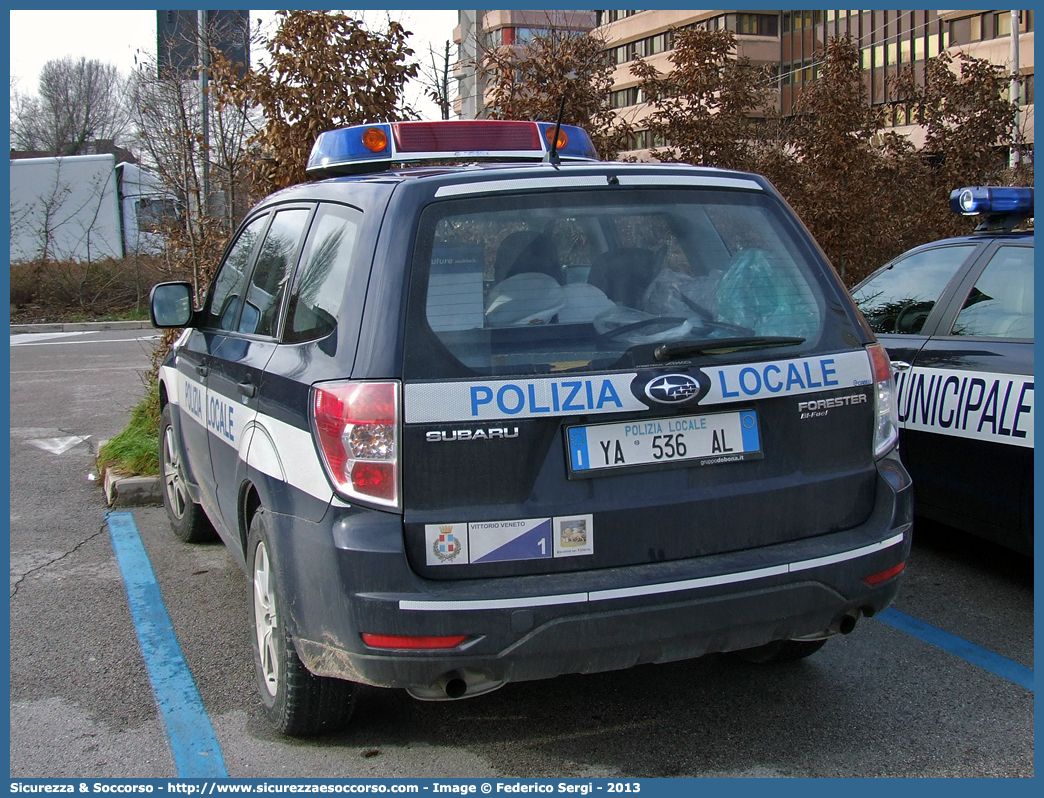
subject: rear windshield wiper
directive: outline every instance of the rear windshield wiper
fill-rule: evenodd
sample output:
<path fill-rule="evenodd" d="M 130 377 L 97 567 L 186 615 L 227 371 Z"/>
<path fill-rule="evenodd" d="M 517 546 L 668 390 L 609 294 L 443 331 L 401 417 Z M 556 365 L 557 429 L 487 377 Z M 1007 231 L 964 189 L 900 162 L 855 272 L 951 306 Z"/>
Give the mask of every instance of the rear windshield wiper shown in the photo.
<path fill-rule="evenodd" d="M 751 336 L 753 337 L 715 338 L 674 342 L 657 346 L 652 354 L 658 362 L 667 362 L 676 358 L 694 354 L 724 354 L 743 349 L 776 347 L 797 345 L 805 342 L 806 338 L 786 336 Z"/>

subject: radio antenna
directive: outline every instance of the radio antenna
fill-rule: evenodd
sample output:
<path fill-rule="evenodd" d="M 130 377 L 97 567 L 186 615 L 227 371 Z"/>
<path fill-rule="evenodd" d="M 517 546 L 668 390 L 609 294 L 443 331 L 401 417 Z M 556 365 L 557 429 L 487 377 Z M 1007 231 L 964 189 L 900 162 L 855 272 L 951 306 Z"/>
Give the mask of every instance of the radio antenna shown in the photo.
<path fill-rule="evenodd" d="M 566 91 L 563 91 L 560 106 L 552 139 L 550 143 L 550 149 L 545 158 L 544 161 L 554 166 L 558 166 L 561 162 L 557 152 L 558 139 L 563 119 L 567 95 Z M 571 71 L 564 76 L 567 81 L 573 81 L 577 76 L 575 71 Z"/>

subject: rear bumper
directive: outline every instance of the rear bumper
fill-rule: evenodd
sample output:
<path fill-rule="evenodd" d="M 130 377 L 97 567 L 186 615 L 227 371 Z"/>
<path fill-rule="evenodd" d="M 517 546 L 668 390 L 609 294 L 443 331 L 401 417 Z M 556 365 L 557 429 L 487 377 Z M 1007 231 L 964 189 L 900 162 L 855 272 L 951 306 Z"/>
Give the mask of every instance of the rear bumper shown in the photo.
<path fill-rule="evenodd" d="M 291 611 L 289 621 L 299 655 L 311 672 L 375 685 L 407 688 L 420 698 L 444 698 L 446 682 L 461 679 L 472 696 L 509 682 L 626 668 L 637 664 L 670 661 L 761 645 L 776 640 L 836 634 L 845 616 L 873 615 L 888 606 L 898 591 L 900 576 L 870 587 L 862 578 L 885 571 L 909 558 L 912 511 L 910 482 L 896 457 L 878 480 L 877 500 L 870 518 L 859 527 L 800 541 L 695 559 L 583 572 L 496 579 L 435 581 L 421 579 L 406 565 L 400 516 L 355 508 L 332 509 L 324 523 L 312 525 L 277 514 L 272 556 Z M 431 651 L 373 649 L 363 644 L 361 633 L 414 636 L 468 635 L 468 640 L 456 649 Z"/>

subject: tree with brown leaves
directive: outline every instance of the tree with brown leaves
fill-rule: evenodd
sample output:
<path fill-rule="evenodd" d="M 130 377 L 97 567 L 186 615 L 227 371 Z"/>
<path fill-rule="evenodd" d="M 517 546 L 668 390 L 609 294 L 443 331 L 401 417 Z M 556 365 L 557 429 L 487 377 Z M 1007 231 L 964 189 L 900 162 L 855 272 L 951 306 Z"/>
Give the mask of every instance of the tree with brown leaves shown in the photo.
<path fill-rule="evenodd" d="M 657 160 L 678 160 L 696 165 L 713 165 L 726 168 L 748 169 L 754 164 L 753 144 L 756 133 L 756 117 L 764 113 L 771 95 L 772 81 L 767 68 L 757 67 L 747 57 L 736 57 L 736 39 L 732 31 L 707 31 L 693 29 L 674 32 L 674 46 L 667 58 L 674 68 L 663 74 L 645 60 L 639 59 L 631 67 L 632 74 L 641 80 L 640 86 L 650 109 L 648 128 L 654 139 L 667 142 L 669 149 L 652 151 Z"/>
<path fill-rule="evenodd" d="M 965 185 L 1033 185 L 1032 164 L 1024 161 L 1013 171 L 1009 171 L 1003 145 L 1011 141 L 1018 122 L 1018 108 L 1006 99 L 1009 77 L 1003 68 L 988 61 L 959 53 L 955 56 L 944 53 L 927 62 L 923 84 L 919 84 L 909 70 L 904 71 L 897 83 L 897 93 L 910 104 L 912 120 L 925 127 L 925 141 L 921 154 L 908 166 L 921 198 L 909 220 L 910 238 L 918 242 L 926 236 L 958 235 L 968 232 L 968 221 L 948 211 L 948 196 L 953 189 Z"/>
<path fill-rule="evenodd" d="M 414 52 L 406 43 L 410 33 L 390 19 L 384 32 L 368 30 L 362 22 L 339 11 L 279 11 L 279 29 L 265 45 L 269 57 L 248 79 L 245 88 L 253 101 L 264 111 L 265 125 L 253 140 L 261 147 L 262 157 L 255 164 L 254 175 L 256 187 L 265 192 L 305 181 L 305 167 L 311 148 L 321 131 L 370 122 L 398 120 L 409 116 L 402 99 L 405 82 L 417 74 L 417 66 L 406 61 Z"/>
<path fill-rule="evenodd" d="M 880 255 L 882 227 L 890 221 L 880 215 L 891 213 L 889 197 L 896 189 L 889 175 L 890 161 L 882 147 L 883 109 L 870 103 L 862 71 L 858 46 L 848 37 L 829 40 L 817 80 L 805 85 L 796 100 L 792 116 L 783 124 L 784 157 L 760 165 L 808 225 L 844 280 L 854 268 L 859 274 Z"/>
<path fill-rule="evenodd" d="M 884 106 L 869 103 L 857 44 L 847 37 L 827 41 L 817 79 L 803 87 L 790 117 L 769 116 L 763 125 L 754 121 L 767 105 L 773 82 L 764 71 L 735 56 L 735 40 L 731 32 L 677 31 L 669 58 L 675 69 L 663 75 L 642 60 L 631 66 L 648 100 L 650 131 L 669 146 L 652 151 L 656 159 L 754 171 L 765 174 L 798 212 L 845 281 L 851 286 L 895 256 L 916 245 L 971 230 L 968 221 L 949 212 L 948 192 L 963 185 L 1031 183 L 1032 167 L 1024 163 L 1014 174 L 1004 168 L 1003 145 L 1011 140 L 1018 111 L 1004 96 L 1008 76 L 990 62 L 963 55 L 928 60 L 923 81 L 915 81 L 909 72 L 892 86 L 894 101 L 912 107 L 912 120 L 925 126 L 927 141 L 921 150 L 885 125 Z"/>
<path fill-rule="evenodd" d="M 492 48 L 484 53 L 481 67 L 486 75 L 488 90 L 486 100 L 488 118 L 548 121 L 556 121 L 564 98 L 563 124 L 579 125 L 589 131 L 596 148 L 603 158 L 615 158 L 620 151 L 627 148 L 631 133 L 630 126 L 614 114 L 610 102 L 613 67 L 605 57 L 605 42 L 595 36 L 552 26 L 526 43 Z"/>

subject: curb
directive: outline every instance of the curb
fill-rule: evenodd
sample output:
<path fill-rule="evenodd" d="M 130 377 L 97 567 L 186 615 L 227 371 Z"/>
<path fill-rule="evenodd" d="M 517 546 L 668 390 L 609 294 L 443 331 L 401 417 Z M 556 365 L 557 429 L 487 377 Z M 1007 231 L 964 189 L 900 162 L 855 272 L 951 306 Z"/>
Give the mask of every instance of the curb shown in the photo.
<path fill-rule="evenodd" d="M 149 506 L 160 505 L 163 503 L 161 478 L 157 476 L 124 476 L 107 471 L 104 480 L 104 487 L 107 503 L 111 507 Z"/>
<path fill-rule="evenodd" d="M 10 334 L 72 332 L 109 330 L 148 329 L 153 328 L 150 321 L 133 321 L 79 322 L 28 324 L 10 324 Z"/>

